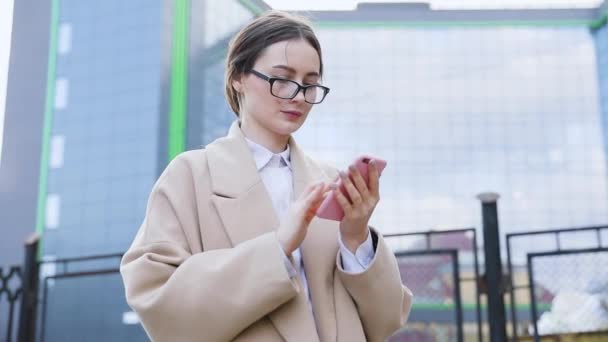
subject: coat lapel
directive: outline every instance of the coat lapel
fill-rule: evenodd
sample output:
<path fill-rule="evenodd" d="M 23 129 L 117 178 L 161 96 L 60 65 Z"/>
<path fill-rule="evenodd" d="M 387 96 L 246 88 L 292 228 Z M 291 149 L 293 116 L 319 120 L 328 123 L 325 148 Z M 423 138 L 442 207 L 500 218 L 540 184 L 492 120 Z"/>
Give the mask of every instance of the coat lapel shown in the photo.
<path fill-rule="evenodd" d="M 236 120 L 230 128 L 228 136 L 217 140 L 206 147 L 211 184 L 212 196 L 211 200 L 217 211 L 233 247 L 234 246 L 263 234 L 274 231 L 279 227 L 279 221 L 274 210 L 268 193 L 259 175 L 252 155 Z M 315 324 L 310 312 L 307 299 L 302 290 L 298 296 L 269 314 L 270 319 L 275 327 L 286 341 L 297 340 L 318 341 Z M 298 184 L 297 189 L 303 189 Z"/>
<path fill-rule="evenodd" d="M 235 122 L 230 129 L 228 136 L 215 141 L 206 147 L 211 181 L 212 201 L 218 212 L 233 246 L 268 232 L 275 230 L 278 226 L 278 220 L 272 206 L 269 196 L 259 175 L 253 158 L 238 126 Z"/>

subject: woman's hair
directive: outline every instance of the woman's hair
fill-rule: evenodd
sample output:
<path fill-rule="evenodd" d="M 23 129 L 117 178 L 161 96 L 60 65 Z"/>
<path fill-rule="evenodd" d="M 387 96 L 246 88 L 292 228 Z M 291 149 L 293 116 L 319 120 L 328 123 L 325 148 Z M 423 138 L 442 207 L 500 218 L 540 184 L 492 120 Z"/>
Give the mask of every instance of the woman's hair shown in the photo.
<path fill-rule="evenodd" d="M 251 71 L 257 59 L 266 47 L 278 42 L 295 39 L 302 39 L 306 41 L 317 51 L 320 61 L 320 67 L 319 74 L 322 75 L 323 67 L 320 44 L 308 20 L 305 18 L 284 12 L 272 10 L 263 14 L 242 28 L 232 39 L 229 44 L 226 61 L 225 84 L 225 95 L 232 110 L 239 116 L 240 110 L 239 93 L 232 87 L 232 82 Z"/>

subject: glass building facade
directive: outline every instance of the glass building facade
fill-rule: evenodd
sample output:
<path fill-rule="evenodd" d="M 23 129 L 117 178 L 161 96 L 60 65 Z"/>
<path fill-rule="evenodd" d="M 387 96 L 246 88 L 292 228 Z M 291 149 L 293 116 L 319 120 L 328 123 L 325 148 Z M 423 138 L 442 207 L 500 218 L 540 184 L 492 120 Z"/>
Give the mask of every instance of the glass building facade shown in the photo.
<path fill-rule="evenodd" d="M 326 101 L 313 110 L 305 127 L 298 133 L 299 141 L 311 152 L 342 167 L 359 154 L 368 153 L 385 158 L 389 163 L 382 180 L 382 200 L 375 218 L 377 226 L 386 233 L 454 227 L 481 227 L 480 205 L 474 196 L 486 190 L 500 193 L 499 206 L 502 232 L 511 232 L 521 229 L 542 228 L 598 224 L 608 220 L 606 169 L 606 158 L 603 141 L 597 78 L 598 73 L 592 33 L 585 27 L 551 27 L 407 28 L 357 27 L 339 28 L 325 27 L 320 23 L 319 33 L 324 49 L 326 68 L 325 83 L 333 89 Z"/>
<path fill-rule="evenodd" d="M 162 55 L 163 1 L 126 1 L 117 0 L 92 3 L 73 0 L 57 0 L 56 5 L 56 45 L 50 48 L 55 60 L 51 123 L 49 149 L 48 181 L 42 250 L 44 260 L 121 252 L 127 249 L 141 223 L 149 192 L 157 177 L 161 122 Z M 124 325 L 122 315 L 130 310 L 124 300 L 124 290 L 119 273 L 86 277 L 49 279 L 42 320 L 39 335 L 48 341 L 93 339 L 100 341 L 144 339 L 146 335 L 138 325 Z M 73 264 L 67 271 L 117 267 L 118 259 Z M 44 275 L 66 272 L 54 263 L 42 267 Z"/>
<path fill-rule="evenodd" d="M 159 102 L 161 90 L 161 1 L 107 1 L 93 5 L 69 0 L 60 0 L 54 105 L 50 149 L 48 193 L 44 247 L 45 254 L 68 256 L 104 253 L 125 250 L 129 243 L 123 238 L 135 232 L 141 221 L 141 214 L 145 208 L 147 194 L 156 179 L 157 150 L 159 142 Z"/>
<path fill-rule="evenodd" d="M 191 4 L 191 24 L 189 36 L 190 41 L 188 104 L 187 132 L 186 145 L 188 149 L 199 148 L 220 137 L 225 135 L 229 126 L 235 117 L 224 97 L 224 83 L 225 57 L 229 41 L 242 25 L 254 17 L 254 13 L 236 1 L 216 1 L 194 0 Z"/>
<path fill-rule="evenodd" d="M 333 89 L 326 100 L 312 110 L 306 123 L 296 134 L 297 140 L 310 155 L 342 168 L 359 155 L 366 153 L 384 158 L 390 162 L 382 178 L 382 199 L 373 218 L 373 224 L 386 233 L 481 226 L 480 204 L 475 195 L 491 190 L 500 194 L 501 232 L 599 224 L 608 220 L 608 191 L 602 108 L 607 96 L 600 96 L 603 55 L 596 58 L 596 45 L 606 28 L 595 33 L 585 26 L 525 27 L 408 27 L 349 25 L 337 27 L 315 22 L 323 48 L 325 68 L 324 83 Z M 223 59 L 219 57 L 216 63 L 206 69 L 204 83 L 209 84 L 200 95 L 203 105 L 189 107 L 189 117 L 202 117 L 207 124 L 190 127 L 189 148 L 203 145 L 224 134 L 234 117 L 223 99 Z M 194 79 L 199 71 L 191 69 L 190 74 Z M 189 94 L 200 94 L 198 89 L 191 89 Z"/>

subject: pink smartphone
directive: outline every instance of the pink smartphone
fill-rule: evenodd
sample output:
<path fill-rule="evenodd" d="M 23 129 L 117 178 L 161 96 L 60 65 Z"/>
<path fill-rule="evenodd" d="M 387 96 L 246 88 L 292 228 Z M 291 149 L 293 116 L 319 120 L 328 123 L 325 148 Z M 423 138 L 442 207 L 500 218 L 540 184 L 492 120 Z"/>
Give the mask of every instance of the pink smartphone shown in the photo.
<path fill-rule="evenodd" d="M 344 213 L 341 206 L 337 201 L 333 192 L 332 191 L 324 200 L 317 211 L 316 215 L 321 218 L 338 221 L 341 221 L 344 216 Z M 366 183 L 369 183 L 368 164 L 373 158 L 376 162 L 376 166 L 380 176 L 387 163 L 385 160 L 369 156 L 362 156 L 357 158 L 354 164 L 361 174 Z M 346 190 L 340 179 L 338 179 L 338 185 L 340 190 L 346 197 L 350 199 Z"/>

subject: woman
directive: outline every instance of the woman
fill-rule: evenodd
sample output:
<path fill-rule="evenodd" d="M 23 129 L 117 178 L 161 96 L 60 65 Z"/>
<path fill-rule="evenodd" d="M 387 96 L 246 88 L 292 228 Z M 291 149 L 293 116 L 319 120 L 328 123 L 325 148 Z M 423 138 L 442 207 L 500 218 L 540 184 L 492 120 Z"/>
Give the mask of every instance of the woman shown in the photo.
<path fill-rule="evenodd" d="M 323 69 L 319 42 L 306 20 L 273 10 L 257 18 L 241 30 L 230 43 L 226 71 L 226 96 L 237 117 L 227 136 L 213 142 L 204 149 L 185 152 L 174 159 L 159 178 L 150 196 L 144 221 L 120 265 L 128 303 L 137 313 L 146 331 L 154 341 L 383 341 L 404 324 L 409 313 L 411 293 L 402 285 L 396 260 L 379 233 L 367 225 L 378 199 L 378 173 L 372 162 L 368 185 L 355 168 L 340 174 L 349 194 L 348 199 L 331 184 L 339 172 L 305 156 L 290 136 L 302 126 L 313 105 L 322 101 L 330 90 L 320 85 Z M 344 219 L 340 222 L 313 218 L 320 204 L 330 191 L 334 192 L 345 213 Z"/>

